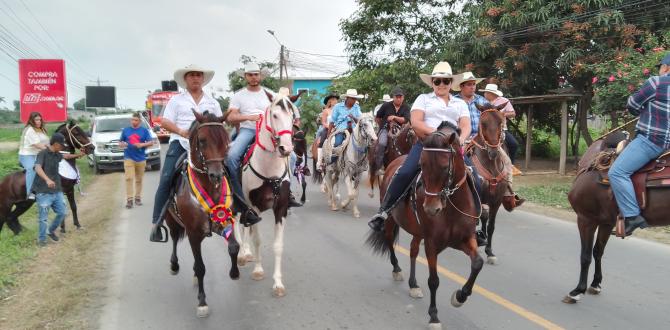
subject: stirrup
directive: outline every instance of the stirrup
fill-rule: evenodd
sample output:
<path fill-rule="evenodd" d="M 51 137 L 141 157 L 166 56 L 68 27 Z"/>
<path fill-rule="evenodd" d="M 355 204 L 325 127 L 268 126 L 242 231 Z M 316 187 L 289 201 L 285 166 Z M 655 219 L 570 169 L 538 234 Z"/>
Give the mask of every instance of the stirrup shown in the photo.
<path fill-rule="evenodd" d="M 240 220 L 240 223 L 247 227 L 254 225 L 258 223 L 263 219 L 255 213 L 252 209 L 248 209 L 242 213 Z"/>
<path fill-rule="evenodd" d="M 150 240 L 151 242 L 155 242 L 166 243 L 168 240 L 168 235 L 167 228 L 161 223 L 157 223 L 159 224 L 154 224 L 150 236 Z"/>
<path fill-rule="evenodd" d="M 372 230 L 377 231 L 382 231 L 384 226 L 384 224 L 388 216 L 387 212 L 383 211 L 381 211 L 373 216 L 373 217 L 368 223 L 368 225 Z"/>

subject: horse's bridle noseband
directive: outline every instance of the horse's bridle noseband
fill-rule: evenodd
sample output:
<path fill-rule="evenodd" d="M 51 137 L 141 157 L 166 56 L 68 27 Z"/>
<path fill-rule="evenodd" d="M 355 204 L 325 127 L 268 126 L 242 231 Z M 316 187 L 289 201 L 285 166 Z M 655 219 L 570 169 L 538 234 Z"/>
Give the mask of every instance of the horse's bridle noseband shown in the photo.
<path fill-rule="evenodd" d="M 74 148 L 75 146 L 74 147 L 75 142 L 78 146 L 77 149 L 81 149 L 86 147 L 92 145 L 92 143 L 89 138 L 89 143 L 84 144 L 76 138 L 72 132 L 73 132 L 75 128 L 81 128 L 76 124 L 71 127 L 70 128 L 69 123 L 66 123 L 65 127 L 68 134 L 68 136 L 73 145 Z"/>
<path fill-rule="evenodd" d="M 219 122 L 209 122 L 205 123 L 200 123 L 193 129 L 193 133 L 195 136 L 196 141 L 195 145 L 197 148 L 198 159 L 202 165 L 202 169 L 198 168 L 196 165 L 191 162 L 190 163 L 191 168 L 197 172 L 203 174 L 207 174 L 208 170 L 207 164 L 210 163 L 222 162 L 226 159 L 224 158 L 206 159 L 200 149 L 199 144 L 199 139 L 197 133 L 202 127 L 211 126 L 216 126 L 220 127 L 225 130 L 224 124 Z"/>
<path fill-rule="evenodd" d="M 482 133 L 482 122 L 480 119 L 479 126 L 477 136 L 481 137 L 481 138 L 486 146 L 493 149 L 497 149 L 501 147 L 504 141 L 503 135 L 504 133 L 501 125 L 499 125 L 498 130 L 499 130 L 498 137 L 498 143 L 496 144 L 490 143 Z M 492 112 L 498 112 L 498 110 L 492 109 L 482 111 L 481 116 L 487 113 Z M 487 149 L 483 146 L 482 146 L 473 139 L 472 141 L 474 144 L 482 149 Z"/>
<path fill-rule="evenodd" d="M 272 127 L 272 122 L 269 116 L 269 111 L 273 105 L 271 105 L 266 108 L 264 115 L 263 114 L 257 124 L 256 135 L 256 144 L 262 149 L 266 151 L 270 151 L 274 152 L 276 150 L 279 140 L 282 135 L 289 134 L 293 140 L 293 130 L 284 129 L 278 132 Z M 271 139 L 273 147 L 271 150 L 262 145 L 258 137 L 261 128 L 266 129 L 272 135 Z M 293 116 L 293 111 L 289 109 L 288 103 L 287 103 L 285 98 L 281 100 L 284 104 L 284 110 Z M 265 125 L 262 124 L 265 120 Z"/>

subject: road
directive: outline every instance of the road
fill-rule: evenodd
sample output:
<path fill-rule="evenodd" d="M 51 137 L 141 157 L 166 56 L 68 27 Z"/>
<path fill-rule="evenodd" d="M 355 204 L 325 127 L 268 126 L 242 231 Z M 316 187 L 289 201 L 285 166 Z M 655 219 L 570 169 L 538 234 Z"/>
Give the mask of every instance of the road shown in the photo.
<path fill-rule="evenodd" d="M 106 329 L 426 329 L 428 321 L 429 292 L 427 286 L 427 265 L 417 264 L 417 279 L 427 298 L 417 300 L 409 297 L 407 282 L 393 282 L 389 261 L 372 255 L 363 243 L 367 231 L 366 218 L 373 214 L 378 204 L 367 196 L 367 187 L 362 191 L 360 199 L 362 218 L 354 219 L 350 213 L 329 211 L 323 196 L 313 184 L 308 187 L 308 203 L 289 214 L 285 231 L 283 278 L 288 294 L 282 298 L 274 298 L 271 293 L 273 264 L 272 249 L 273 228 L 267 211 L 261 224 L 266 279 L 257 282 L 251 279 L 252 265 L 241 268 L 242 276 L 237 282 L 228 278 L 230 262 L 225 241 L 216 235 L 205 240 L 203 254 L 206 267 L 205 286 L 210 312 L 209 317 L 200 319 L 195 314 L 197 289 L 193 288 L 191 267 L 193 259 L 188 242 L 178 244 L 181 273 L 173 277 L 168 271 L 171 245 L 148 242 L 153 195 L 158 179 L 158 172 L 146 172 L 145 206 L 119 212 L 120 224 L 112 234 L 118 238 L 113 248 L 112 275 L 107 299 L 103 303 L 100 326 Z M 558 327 L 569 329 L 667 329 L 670 322 L 670 283 L 670 247 L 640 239 L 610 240 L 603 261 L 604 275 L 603 290 L 600 296 L 587 295 L 577 305 L 566 305 L 560 300 L 577 285 L 579 266 L 578 232 L 575 224 L 517 210 L 499 215 L 494 248 L 499 260 L 499 265 L 485 265 L 477 281 L 478 289 L 461 308 L 453 308 L 448 301 L 452 292 L 461 286 L 453 279 L 467 276 L 470 267 L 468 258 L 458 251 L 448 250 L 439 255 L 440 281 L 437 306 L 443 327 L 453 329 L 530 329 Z M 399 257 L 405 278 L 409 271 L 408 234 L 401 234 Z"/>

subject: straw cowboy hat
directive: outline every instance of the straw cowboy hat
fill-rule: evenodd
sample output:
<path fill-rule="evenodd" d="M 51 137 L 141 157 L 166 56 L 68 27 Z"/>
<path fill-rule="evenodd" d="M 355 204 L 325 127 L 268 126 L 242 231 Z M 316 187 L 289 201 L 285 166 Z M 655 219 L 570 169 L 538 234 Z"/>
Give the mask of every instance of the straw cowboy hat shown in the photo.
<path fill-rule="evenodd" d="M 187 86 L 184 77 L 188 72 L 202 72 L 204 77 L 203 86 L 208 84 L 212 79 L 215 73 L 213 70 L 207 69 L 195 64 L 191 64 L 187 66 L 176 70 L 173 77 L 179 86 L 183 88 L 187 88 Z"/>
<path fill-rule="evenodd" d="M 474 73 L 467 71 L 469 72 L 464 72 L 455 76 L 452 85 L 451 89 L 458 92 L 461 90 L 460 85 L 463 83 L 470 81 L 475 81 L 476 84 L 478 84 L 482 81 L 486 79 L 484 78 L 477 78 L 472 74 Z"/>
<path fill-rule="evenodd" d="M 498 91 L 498 86 L 495 84 L 487 84 L 484 89 L 481 89 L 478 91 L 483 92 L 489 92 L 501 97 L 503 96 L 503 94 L 499 89 Z"/>
<path fill-rule="evenodd" d="M 268 73 L 264 70 L 260 68 L 259 64 L 252 62 L 245 64 L 244 68 L 243 69 L 238 71 L 238 75 L 243 78 L 244 78 L 246 73 L 259 73 L 259 74 L 262 80 L 267 74 Z"/>
<path fill-rule="evenodd" d="M 378 101 L 388 102 L 393 100 L 393 98 L 391 98 L 389 94 L 384 94 L 382 98 Z"/>
<path fill-rule="evenodd" d="M 359 94 L 358 93 L 356 89 L 347 89 L 346 93 L 342 95 L 341 94 L 341 98 L 349 98 L 360 99 L 364 98 L 364 96 Z"/>
<path fill-rule="evenodd" d="M 453 78 L 452 70 L 450 64 L 447 62 L 440 62 L 435 65 L 433 69 L 431 74 L 420 74 L 420 77 L 423 82 L 429 86 L 433 87 L 432 78 Z"/>

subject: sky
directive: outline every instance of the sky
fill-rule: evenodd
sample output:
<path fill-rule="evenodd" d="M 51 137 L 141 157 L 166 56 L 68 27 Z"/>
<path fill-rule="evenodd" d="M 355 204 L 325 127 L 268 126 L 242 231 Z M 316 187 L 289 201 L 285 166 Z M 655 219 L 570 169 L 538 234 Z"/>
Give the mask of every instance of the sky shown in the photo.
<path fill-rule="evenodd" d="M 214 78 L 204 91 L 228 97 L 227 73 L 242 67 L 239 59 L 241 55 L 255 56 L 259 61 L 278 61 L 279 44 L 266 30 L 274 30 L 277 39 L 289 49 L 289 76 L 331 76 L 346 71 L 345 45 L 338 24 L 340 20 L 348 17 L 357 9 L 355 0 L 324 1 L 320 0 L 290 0 L 280 1 L 258 0 L 113 0 L 0 0 L 0 96 L 6 99 L 0 107 L 13 108 L 12 101 L 19 98 L 17 58 L 57 58 L 65 60 L 69 106 L 84 96 L 84 86 L 97 84 L 94 80 L 101 79 L 102 85 L 117 86 L 117 107 L 139 109 L 144 107 L 147 91 L 159 88 L 161 80 L 171 79 L 176 69 L 192 63 L 216 70 Z M 320 54 L 335 56 L 309 55 Z"/>

